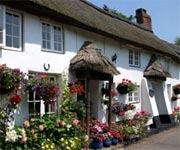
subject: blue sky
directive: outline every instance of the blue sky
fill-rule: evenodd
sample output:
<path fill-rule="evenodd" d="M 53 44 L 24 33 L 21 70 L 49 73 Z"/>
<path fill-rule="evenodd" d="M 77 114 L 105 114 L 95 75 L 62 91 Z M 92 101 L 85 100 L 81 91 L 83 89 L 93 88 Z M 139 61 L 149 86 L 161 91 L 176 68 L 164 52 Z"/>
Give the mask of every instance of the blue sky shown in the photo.
<path fill-rule="evenodd" d="M 127 16 L 131 15 L 135 16 L 135 10 L 139 8 L 143 8 L 147 10 L 147 13 L 151 16 L 152 22 L 152 26 L 154 34 L 155 34 L 160 38 L 169 42 L 174 43 L 175 39 L 175 38 L 180 36 L 180 0 L 87 0 L 95 5 L 102 8 L 105 3 L 109 8 L 115 9 Z"/>

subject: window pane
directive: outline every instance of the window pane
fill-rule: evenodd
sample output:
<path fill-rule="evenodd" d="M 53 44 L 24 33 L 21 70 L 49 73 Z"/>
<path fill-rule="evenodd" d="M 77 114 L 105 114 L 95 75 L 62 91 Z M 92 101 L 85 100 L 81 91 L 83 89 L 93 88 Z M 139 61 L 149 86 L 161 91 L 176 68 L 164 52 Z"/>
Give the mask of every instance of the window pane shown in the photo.
<path fill-rule="evenodd" d="M 19 48 L 20 47 L 19 44 L 19 38 L 14 37 L 13 40 L 13 44 L 15 48 Z"/>
<path fill-rule="evenodd" d="M 13 15 L 13 24 L 19 26 L 20 25 L 19 22 L 19 16 L 15 15 Z"/>
<path fill-rule="evenodd" d="M 4 32 L 0 31 L 0 44 L 3 43 L 3 33 Z"/>
<path fill-rule="evenodd" d="M 50 41 L 47 41 L 47 49 L 50 49 Z"/>
<path fill-rule="evenodd" d="M 137 67 L 139 64 L 139 52 L 135 51 L 134 53 L 135 57 L 134 55 L 135 59 L 135 62 L 134 63 Z"/>
<path fill-rule="evenodd" d="M 129 64 L 133 64 L 133 51 L 131 50 L 129 50 Z"/>
<path fill-rule="evenodd" d="M 61 51 L 61 41 L 62 43 L 61 38 L 61 33 L 62 35 L 61 30 L 61 28 L 59 27 L 54 26 L 54 49 L 60 51 Z"/>
<path fill-rule="evenodd" d="M 10 24 L 6 24 L 6 35 L 12 35 L 12 28 Z"/>
<path fill-rule="evenodd" d="M 51 43 L 50 40 L 51 42 L 51 38 L 50 25 L 48 24 L 42 23 L 42 47 L 46 49 L 51 49 Z"/>
<path fill-rule="evenodd" d="M 6 36 L 6 46 L 11 47 L 12 47 L 12 38 L 10 36 Z"/>
<path fill-rule="evenodd" d="M 12 14 L 8 13 L 6 13 L 6 23 L 7 23 L 11 24 L 12 22 Z"/>
<path fill-rule="evenodd" d="M 19 37 L 19 32 L 20 34 L 19 30 L 19 27 L 18 26 L 14 26 L 13 29 L 13 35 Z"/>

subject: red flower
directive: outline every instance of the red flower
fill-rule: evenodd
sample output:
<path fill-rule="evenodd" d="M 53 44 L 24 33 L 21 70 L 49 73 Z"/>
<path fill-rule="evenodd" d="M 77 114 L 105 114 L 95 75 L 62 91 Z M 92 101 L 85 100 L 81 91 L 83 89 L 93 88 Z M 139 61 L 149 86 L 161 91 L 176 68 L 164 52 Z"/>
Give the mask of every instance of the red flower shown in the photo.
<path fill-rule="evenodd" d="M 17 94 L 15 94 L 11 96 L 9 100 L 11 103 L 16 105 L 20 103 L 21 99 L 21 97 Z"/>
<path fill-rule="evenodd" d="M 77 89 L 76 86 L 72 85 L 70 88 L 71 95 L 72 94 L 77 93 Z"/>
<path fill-rule="evenodd" d="M 112 90 L 111 93 L 112 97 L 118 96 L 117 95 L 117 94 L 115 90 Z"/>
<path fill-rule="evenodd" d="M 70 93 L 72 94 L 79 93 L 77 94 L 81 95 L 83 95 L 81 94 L 85 92 L 83 84 L 82 86 L 81 83 L 73 83 L 70 88 Z"/>

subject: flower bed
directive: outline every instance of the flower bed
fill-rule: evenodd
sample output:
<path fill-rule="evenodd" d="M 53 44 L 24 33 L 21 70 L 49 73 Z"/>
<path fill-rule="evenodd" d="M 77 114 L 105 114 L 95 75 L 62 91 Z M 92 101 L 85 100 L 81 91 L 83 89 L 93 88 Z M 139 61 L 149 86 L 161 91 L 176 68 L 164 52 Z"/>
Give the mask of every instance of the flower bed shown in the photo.
<path fill-rule="evenodd" d="M 108 147 L 113 143 L 111 142 L 115 140 L 114 139 L 118 140 L 118 141 L 123 143 L 130 140 L 137 139 L 143 137 L 147 134 L 146 124 L 149 119 L 150 115 L 149 113 L 143 110 L 141 111 L 139 111 L 134 114 L 131 114 L 132 117 L 130 118 L 127 117 L 120 121 L 115 123 L 116 122 L 111 123 L 111 129 L 110 126 L 106 123 L 102 123 L 97 120 L 98 119 L 93 119 L 90 124 L 90 141 L 95 142 L 93 141 L 100 142 L 112 141 L 105 144 L 104 147 Z M 90 145 L 91 149 L 95 147 L 91 147 L 92 145 Z M 108 145 L 109 143 L 110 145 Z"/>

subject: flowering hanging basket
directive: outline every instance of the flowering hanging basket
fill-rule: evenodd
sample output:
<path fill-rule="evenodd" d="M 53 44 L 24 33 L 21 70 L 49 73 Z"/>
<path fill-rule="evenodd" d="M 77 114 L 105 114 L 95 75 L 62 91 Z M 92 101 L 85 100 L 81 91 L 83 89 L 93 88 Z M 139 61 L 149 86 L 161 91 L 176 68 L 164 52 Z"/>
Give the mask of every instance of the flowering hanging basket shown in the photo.
<path fill-rule="evenodd" d="M 117 86 L 117 91 L 121 94 L 127 94 L 128 92 L 128 86 Z"/>
<path fill-rule="evenodd" d="M 36 76 L 30 79 L 29 80 L 28 90 L 30 88 L 34 93 L 35 91 L 35 94 L 37 99 L 41 99 L 46 103 L 51 104 L 55 102 L 58 97 L 59 97 L 60 93 L 59 85 L 52 82 L 53 81 L 48 80 L 48 78 L 44 75 L 36 75 Z"/>
<path fill-rule="evenodd" d="M 116 88 L 119 93 L 122 94 L 126 94 L 135 90 L 136 87 L 134 83 L 133 84 L 130 80 L 124 79 L 122 79 L 122 82 L 118 84 L 117 88 Z"/>
<path fill-rule="evenodd" d="M 6 64 L 2 64 L 1 66 L 0 64 L 0 94 L 7 94 L 11 92 L 15 89 L 18 89 L 21 83 L 23 82 L 24 78 L 25 75 L 19 70 L 21 69 L 12 69 L 6 66 Z"/>
<path fill-rule="evenodd" d="M 178 85 L 173 86 L 173 90 L 174 94 L 178 95 L 179 93 L 180 95 L 180 84 L 176 84 Z"/>
<path fill-rule="evenodd" d="M 0 86 L 0 93 L 1 95 L 11 93 L 14 89 L 14 87 L 9 88 L 3 87 L 5 86 Z"/>

